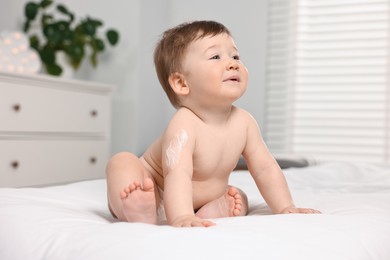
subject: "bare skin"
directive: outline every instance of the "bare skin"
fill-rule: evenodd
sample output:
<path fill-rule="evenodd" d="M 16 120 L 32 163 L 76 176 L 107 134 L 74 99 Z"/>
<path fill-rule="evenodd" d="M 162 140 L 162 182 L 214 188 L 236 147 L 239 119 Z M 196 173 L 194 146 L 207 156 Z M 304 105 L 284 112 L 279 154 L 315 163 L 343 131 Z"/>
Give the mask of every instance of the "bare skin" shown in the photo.
<path fill-rule="evenodd" d="M 242 193 L 235 187 L 229 186 L 229 187 L 224 195 L 218 199 L 210 202 L 205 205 L 196 212 L 196 216 L 204 219 L 211 218 L 218 218 L 229 217 L 244 216 L 247 214 L 248 208 L 248 204 L 247 200 L 246 195 Z"/>
<path fill-rule="evenodd" d="M 152 179 L 147 178 L 141 183 L 137 181 L 133 182 L 121 192 L 120 196 L 122 200 L 124 214 L 128 222 L 140 222 L 152 224 L 157 224 L 157 208 L 154 191 L 154 185 Z M 248 206 L 246 195 L 235 187 L 229 186 L 224 195 L 217 199 L 206 204 L 197 211 L 195 215 L 201 219 L 243 216 L 247 214 Z M 214 225 L 210 222 L 209 226 Z"/>
<path fill-rule="evenodd" d="M 136 181 L 132 183 L 121 192 L 120 196 L 122 200 L 124 214 L 128 222 L 142 222 L 152 224 L 157 224 L 156 202 L 155 198 L 153 181 L 149 177 L 141 183 Z"/>
<path fill-rule="evenodd" d="M 177 227 L 208 227 L 216 224 L 208 218 L 231 217 L 247 215 L 248 206 L 245 194 L 237 188 L 228 186 L 229 176 L 242 154 L 246 161 L 250 172 L 261 194 L 274 213 L 319 213 L 317 210 L 295 207 L 283 173 L 265 145 L 256 121 L 248 112 L 231 104 L 243 95 L 247 87 L 248 73 L 245 67 L 239 59 L 238 51 L 231 36 L 224 33 L 194 40 L 188 47 L 181 65 L 182 71 L 169 75 L 170 86 L 179 99 L 180 105 L 164 132 L 146 151 L 140 158 L 125 152 L 114 155 L 109 162 L 106 169 L 109 205 L 112 211 L 120 220 L 132 222 L 156 223 L 156 213 L 162 199 L 168 224 Z M 162 190 L 163 198 L 159 197 Z"/>

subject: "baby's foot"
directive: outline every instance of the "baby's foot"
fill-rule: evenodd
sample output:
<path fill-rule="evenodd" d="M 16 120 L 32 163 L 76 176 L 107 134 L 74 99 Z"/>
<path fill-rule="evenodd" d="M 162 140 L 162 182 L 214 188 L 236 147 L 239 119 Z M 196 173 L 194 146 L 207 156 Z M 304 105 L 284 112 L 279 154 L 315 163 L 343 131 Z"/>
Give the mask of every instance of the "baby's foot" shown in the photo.
<path fill-rule="evenodd" d="M 206 204 L 197 211 L 196 216 L 203 218 L 218 218 L 227 217 L 242 216 L 246 215 L 247 211 L 247 206 L 245 203 L 246 198 L 243 197 L 238 190 L 234 187 L 229 187 L 226 193 L 220 198 L 210 202 Z"/>
<path fill-rule="evenodd" d="M 149 178 L 146 178 L 141 185 L 140 181 L 135 181 L 122 191 L 120 195 L 122 200 L 123 212 L 128 222 L 140 222 L 145 223 L 156 224 L 157 221 L 156 204 L 154 185 L 153 181 Z"/>

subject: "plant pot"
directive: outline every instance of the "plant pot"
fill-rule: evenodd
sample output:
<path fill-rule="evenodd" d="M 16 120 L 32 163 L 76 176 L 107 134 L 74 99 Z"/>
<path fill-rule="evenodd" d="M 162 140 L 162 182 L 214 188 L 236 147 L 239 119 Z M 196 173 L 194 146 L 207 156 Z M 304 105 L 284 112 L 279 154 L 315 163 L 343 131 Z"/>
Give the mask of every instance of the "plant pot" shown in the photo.
<path fill-rule="evenodd" d="M 73 68 L 70 64 L 66 55 L 63 51 L 58 51 L 56 54 L 56 61 L 58 65 L 62 68 L 62 72 L 60 76 L 60 77 L 69 78 L 73 78 L 75 74 L 75 70 Z"/>

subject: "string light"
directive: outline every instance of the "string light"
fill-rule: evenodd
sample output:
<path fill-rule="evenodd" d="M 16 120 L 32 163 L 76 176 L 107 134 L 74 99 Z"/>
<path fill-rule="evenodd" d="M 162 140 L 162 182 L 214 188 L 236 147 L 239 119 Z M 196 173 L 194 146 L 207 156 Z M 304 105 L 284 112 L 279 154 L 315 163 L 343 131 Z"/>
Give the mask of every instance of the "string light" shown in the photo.
<path fill-rule="evenodd" d="M 0 33 L 0 71 L 5 72 L 13 73 L 32 74 L 38 73 L 41 69 L 41 62 L 37 53 L 37 52 L 29 47 L 29 43 L 27 37 L 23 33 L 15 31 L 4 31 Z"/>

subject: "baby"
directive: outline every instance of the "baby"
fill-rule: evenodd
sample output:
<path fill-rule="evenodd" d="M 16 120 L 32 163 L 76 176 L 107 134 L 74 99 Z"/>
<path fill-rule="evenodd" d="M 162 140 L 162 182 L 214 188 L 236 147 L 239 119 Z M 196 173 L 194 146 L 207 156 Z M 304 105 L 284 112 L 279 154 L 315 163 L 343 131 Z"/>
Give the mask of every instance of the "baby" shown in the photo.
<path fill-rule="evenodd" d="M 246 111 L 233 105 L 246 91 L 248 80 L 248 73 L 240 58 L 238 50 L 228 29 L 222 24 L 212 21 L 196 21 L 189 23 L 184 23 L 166 31 L 157 45 L 154 54 L 154 61 L 159 80 L 171 103 L 177 110 L 164 132 L 146 151 L 140 158 L 130 153 L 124 152 L 114 155 L 108 163 L 106 172 L 107 176 L 109 207 L 114 216 L 123 221 L 157 224 L 158 214 L 162 206 L 168 224 L 177 227 L 211 226 L 216 224 L 207 219 L 226 217 L 245 216 L 248 211 L 248 202 L 245 194 L 237 187 L 229 186 L 228 182 L 229 176 L 242 155 L 261 194 L 273 213 L 320 213 L 313 209 L 295 207 L 282 171 L 266 147 L 257 124 L 253 117 Z"/>

